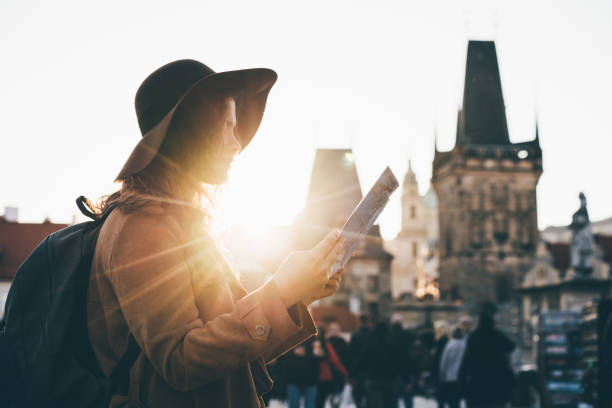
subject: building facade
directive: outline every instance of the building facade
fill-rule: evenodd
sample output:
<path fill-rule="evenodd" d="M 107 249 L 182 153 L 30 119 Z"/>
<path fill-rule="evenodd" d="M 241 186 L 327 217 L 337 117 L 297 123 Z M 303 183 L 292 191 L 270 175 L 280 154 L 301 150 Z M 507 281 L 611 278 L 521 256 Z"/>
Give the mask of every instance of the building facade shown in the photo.
<path fill-rule="evenodd" d="M 547 242 L 542 239 L 538 244 L 534 261 L 524 277 L 519 291 L 521 300 L 521 342 L 526 363 L 535 361 L 535 345 L 534 340 L 539 322 L 543 313 L 552 312 L 573 312 L 580 313 L 589 305 L 595 304 L 604 299 L 609 299 L 611 286 L 610 273 L 612 258 L 612 235 L 593 234 L 586 207 L 586 199 L 581 193 L 581 207 L 572 218 L 572 224 L 567 228 L 570 232 L 568 242 Z"/>
<path fill-rule="evenodd" d="M 502 303 L 512 300 L 514 289 L 520 286 L 523 275 L 531 264 L 538 240 L 536 188 L 542 169 L 542 156 L 536 124 L 535 139 L 529 142 L 512 143 L 509 137 L 495 45 L 488 41 L 469 41 L 468 48 L 463 104 L 458 114 L 455 148 L 447 152 L 435 151 L 432 180 L 439 202 L 439 247 L 440 251 L 439 280 L 441 296 L 445 300 L 474 302 L 489 300 Z"/>
<path fill-rule="evenodd" d="M 419 186 L 414 172 L 410 163 L 403 181 L 401 201 L 402 214 L 401 219 L 401 230 L 395 238 L 387 243 L 386 247 L 394 256 L 391 269 L 392 293 L 394 299 L 405 298 L 421 298 L 429 295 L 437 297 L 438 237 L 438 205 L 436 192 L 431 189 L 424 195 L 419 194 Z"/>

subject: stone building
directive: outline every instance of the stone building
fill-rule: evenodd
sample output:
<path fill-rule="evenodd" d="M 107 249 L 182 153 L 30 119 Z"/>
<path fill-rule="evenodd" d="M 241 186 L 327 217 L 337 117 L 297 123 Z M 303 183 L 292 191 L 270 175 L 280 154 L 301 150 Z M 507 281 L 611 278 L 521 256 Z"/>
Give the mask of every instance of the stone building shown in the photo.
<path fill-rule="evenodd" d="M 333 228 L 341 228 L 362 198 L 362 193 L 351 149 L 318 149 L 315 157 L 307 200 L 304 210 L 295 218 L 293 243 L 295 249 L 304 249 L 311 248 Z M 390 266 L 392 257 L 383 247 L 383 243 L 378 226 L 375 225 L 356 251 L 346 267 L 340 289 L 334 296 L 319 301 L 323 305 L 336 305 L 354 313 L 366 311 L 376 318 L 390 318 L 391 304 Z"/>
<path fill-rule="evenodd" d="M 538 240 L 536 194 L 536 187 L 542 171 L 542 155 L 536 126 L 534 141 L 513 144 L 509 137 L 495 44 L 489 41 L 469 41 L 468 48 L 463 103 L 458 115 L 455 147 L 450 151 L 442 152 L 435 150 L 432 181 L 439 200 L 440 255 L 439 280 L 442 299 L 476 302 L 486 300 L 504 302 L 512 300 L 513 289 L 519 286 L 523 275 L 530 266 Z"/>
<path fill-rule="evenodd" d="M 557 311 L 581 311 L 589 302 L 610 297 L 610 269 L 612 261 L 612 235 L 593 234 L 586 207 L 586 200 L 581 193 L 581 207 L 573 216 L 572 224 L 568 228 L 570 234 L 568 242 L 549 242 L 542 240 L 538 243 L 534 261 L 524 277 L 520 287 L 522 331 L 521 342 L 527 358 L 534 359 L 533 337 L 536 333 L 537 322 L 542 312 Z"/>
<path fill-rule="evenodd" d="M 393 298 L 421 298 L 429 295 L 433 297 L 437 297 L 438 237 L 438 205 L 436 193 L 431 189 L 424 195 L 420 195 L 417 179 L 410 163 L 402 184 L 401 209 L 401 230 L 394 239 L 386 243 L 386 247 L 394 256 L 391 269 L 392 291 Z"/>

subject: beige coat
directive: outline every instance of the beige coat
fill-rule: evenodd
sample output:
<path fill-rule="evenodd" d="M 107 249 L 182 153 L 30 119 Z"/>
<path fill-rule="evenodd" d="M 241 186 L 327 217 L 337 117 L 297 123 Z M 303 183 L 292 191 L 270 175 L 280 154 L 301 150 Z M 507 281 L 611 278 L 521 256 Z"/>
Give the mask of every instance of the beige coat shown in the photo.
<path fill-rule="evenodd" d="M 287 309 L 282 302 L 278 288 L 272 280 L 256 291 L 247 293 L 207 235 L 191 233 L 186 216 L 182 217 L 179 211 L 155 205 L 129 214 L 114 209 L 103 225 L 95 251 L 88 293 L 87 311 L 89 335 L 97 359 L 104 373 L 109 376 L 126 350 L 130 332 L 142 350 L 130 373 L 128 396 L 115 395 L 110 407 L 129 406 L 152 407 L 230 407 L 247 408 L 264 406 L 261 396 L 271 388 L 272 382 L 265 368 L 266 363 L 313 335 L 316 331 L 311 315 L 302 303 Z"/>

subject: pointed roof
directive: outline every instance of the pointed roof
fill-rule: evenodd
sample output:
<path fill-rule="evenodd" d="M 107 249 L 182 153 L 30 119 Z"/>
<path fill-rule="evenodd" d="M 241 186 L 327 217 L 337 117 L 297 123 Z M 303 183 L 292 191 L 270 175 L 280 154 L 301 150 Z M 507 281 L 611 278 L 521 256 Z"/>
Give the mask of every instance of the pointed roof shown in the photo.
<path fill-rule="evenodd" d="M 501 145 L 510 144 L 500 77 L 494 41 L 469 41 L 467 57 L 464 89 L 463 106 L 458 115 L 456 146 L 461 146 L 470 144 Z"/>
<path fill-rule="evenodd" d="M 354 208 L 362 199 L 362 193 L 355 164 L 355 160 L 351 149 L 317 149 L 313 166 L 307 200 L 304 210 L 295 220 L 296 225 L 299 229 L 295 244 L 297 248 L 306 248 L 310 247 L 319 240 L 332 228 L 341 227 L 352 212 Z"/>
<path fill-rule="evenodd" d="M 411 164 L 411 160 L 409 160 L 409 165 L 403 181 L 404 186 L 409 185 L 415 185 L 419 184 L 417 182 L 416 175 L 413 170 Z"/>
<path fill-rule="evenodd" d="M 333 203 L 344 201 L 346 205 L 350 207 L 349 215 L 353 208 L 362 199 L 362 194 L 360 186 L 353 153 L 351 149 L 317 149 L 312 171 L 307 201 L 307 206 L 316 204 L 322 201 Z"/>
<path fill-rule="evenodd" d="M 428 190 L 424 196 L 423 197 L 423 201 L 425 205 L 426 208 L 430 209 L 434 209 L 438 208 L 438 197 L 436 192 L 434 189 L 432 184 L 430 184 L 430 186 Z"/>

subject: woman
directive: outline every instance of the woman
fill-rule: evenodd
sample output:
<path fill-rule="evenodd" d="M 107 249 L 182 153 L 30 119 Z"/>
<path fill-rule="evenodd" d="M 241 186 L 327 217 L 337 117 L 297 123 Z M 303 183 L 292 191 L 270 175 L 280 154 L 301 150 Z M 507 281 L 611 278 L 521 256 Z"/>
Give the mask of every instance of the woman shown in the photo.
<path fill-rule="evenodd" d="M 136 95 L 136 109 L 142 137 L 116 179 L 122 183 L 121 190 L 100 201 L 99 211 L 107 216 L 100 233 L 94 256 L 88 294 L 87 312 L 89 336 L 98 362 L 105 376 L 111 374 L 134 340 L 141 351 L 129 374 L 129 381 L 116 391 L 109 406 L 187 407 L 263 407 L 262 395 L 273 387 L 264 365 L 316 333 L 316 329 L 307 308 L 312 301 L 333 294 L 338 288 L 340 275 L 328 280 L 327 271 L 341 252 L 342 242 L 337 231 L 332 231 L 313 250 L 290 253 L 271 279 L 249 295 L 215 245 L 205 226 L 211 215 L 210 201 L 200 199 L 208 191 L 202 186 L 223 184 L 233 157 L 250 142 L 261 121 L 268 93 L 277 78 L 273 70 L 255 69 L 217 73 L 197 61 L 180 59 L 156 70 L 142 83 Z"/>

